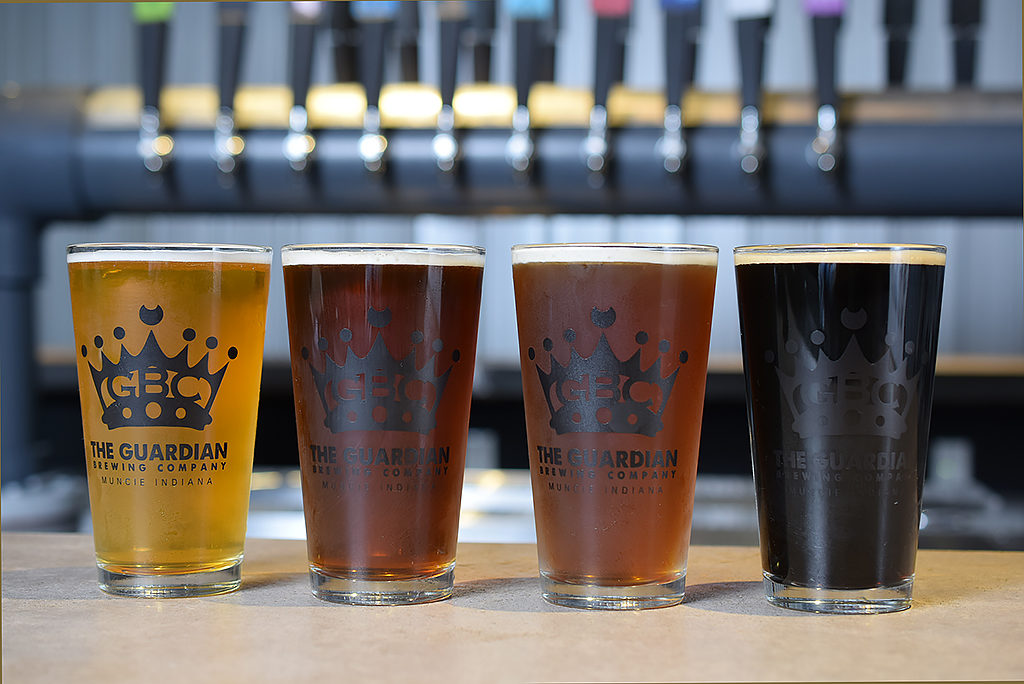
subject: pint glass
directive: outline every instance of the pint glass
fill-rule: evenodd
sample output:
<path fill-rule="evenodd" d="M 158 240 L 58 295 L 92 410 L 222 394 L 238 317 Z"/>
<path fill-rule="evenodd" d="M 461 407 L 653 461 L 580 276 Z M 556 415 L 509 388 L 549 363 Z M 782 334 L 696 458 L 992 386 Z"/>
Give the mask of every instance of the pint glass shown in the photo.
<path fill-rule="evenodd" d="M 672 605 L 683 600 L 717 264 L 717 247 L 679 245 L 518 245 L 511 251 L 542 593 L 548 602 L 578 608 L 635 609 Z"/>
<path fill-rule="evenodd" d="M 311 583 L 314 596 L 332 602 L 386 605 L 420 603 L 448 598 L 452 591 L 484 262 L 484 250 L 470 247 L 410 245 L 293 245 L 282 248 L 299 453 Z"/>
<path fill-rule="evenodd" d="M 934 375 L 945 252 L 944 247 L 909 245 L 811 245 L 736 248 L 735 262 L 764 583 L 768 602 L 788 608 L 829 613 L 891 612 L 909 608 L 913 584 Z"/>
<path fill-rule="evenodd" d="M 136 244 L 70 245 L 67 254 L 91 509 L 101 590 L 114 594 L 145 597 L 181 597 L 225 593 L 239 586 L 250 486 L 271 257 L 271 248 L 225 245 Z"/>

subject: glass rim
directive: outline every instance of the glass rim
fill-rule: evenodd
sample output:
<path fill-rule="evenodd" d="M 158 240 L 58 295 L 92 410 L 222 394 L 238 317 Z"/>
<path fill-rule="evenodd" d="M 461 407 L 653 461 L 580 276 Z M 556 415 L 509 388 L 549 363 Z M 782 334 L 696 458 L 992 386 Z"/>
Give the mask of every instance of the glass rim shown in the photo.
<path fill-rule="evenodd" d="M 94 243 L 70 243 L 65 250 L 68 263 L 110 261 L 141 261 L 149 259 L 156 261 L 233 261 L 270 264 L 274 250 L 271 246 L 222 243 L 122 242 L 98 242 Z"/>
<path fill-rule="evenodd" d="M 291 244 L 281 247 L 281 261 L 284 268 L 303 265 L 364 265 L 460 266 L 482 268 L 485 260 L 485 248 L 477 246 L 448 244 L 410 243 L 315 243 L 311 244 Z"/>
<path fill-rule="evenodd" d="M 458 254 L 485 254 L 485 247 L 470 245 L 420 243 L 292 243 L 281 246 L 281 252 L 312 251 L 339 252 L 350 252 L 354 253 L 383 251 Z"/>
<path fill-rule="evenodd" d="M 513 265 L 551 263 L 652 264 L 658 265 L 717 266 L 719 251 L 717 246 L 680 243 L 620 243 L 595 242 L 591 243 L 560 243 L 518 244 L 511 247 L 511 258 Z"/>
<path fill-rule="evenodd" d="M 805 244 L 754 245 L 737 246 L 733 250 L 735 265 L 762 263 L 828 263 L 832 262 L 869 263 L 915 263 L 940 265 L 945 263 L 946 247 L 942 245 L 911 243 L 809 243 Z"/>

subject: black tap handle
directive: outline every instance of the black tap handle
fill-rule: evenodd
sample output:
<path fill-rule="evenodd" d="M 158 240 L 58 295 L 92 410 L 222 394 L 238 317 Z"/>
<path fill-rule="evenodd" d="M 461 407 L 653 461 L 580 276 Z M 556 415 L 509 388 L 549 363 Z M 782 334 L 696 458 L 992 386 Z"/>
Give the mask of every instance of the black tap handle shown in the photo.
<path fill-rule="evenodd" d="M 492 47 L 495 24 L 495 0 L 476 0 L 470 3 L 469 17 L 470 39 L 473 55 L 473 81 L 481 83 L 490 81 L 491 75 Z"/>
<path fill-rule="evenodd" d="M 443 105 L 451 105 L 453 100 L 457 77 L 458 55 L 461 35 L 465 25 L 464 21 L 460 19 L 441 20 L 440 25 L 441 60 L 440 87 L 441 100 Z"/>
<path fill-rule="evenodd" d="M 608 93 L 614 83 L 621 82 L 623 78 L 624 66 L 625 43 L 624 39 L 627 26 L 627 20 L 621 17 L 608 17 L 598 16 L 597 21 L 597 41 L 594 88 L 594 105 L 607 106 Z"/>
<path fill-rule="evenodd" d="M 955 82 L 957 86 L 971 86 L 975 80 L 976 60 L 977 34 L 982 18 L 980 0 L 951 0 L 950 9 L 950 21 L 954 28 Z"/>
<path fill-rule="evenodd" d="M 544 21 L 541 33 L 541 44 L 538 50 L 537 71 L 537 81 L 544 82 L 555 82 L 556 46 L 560 20 L 560 6 L 561 0 L 552 0 L 552 11 L 550 17 Z"/>
<path fill-rule="evenodd" d="M 740 57 L 741 87 L 742 106 L 759 106 L 762 92 L 765 39 L 770 21 L 767 17 L 739 18 L 737 24 L 737 31 Z"/>
<path fill-rule="evenodd" d="M 418 42 L 420 26 L 419 2 L 400 2 L 395 22 L 398 44 L 400 71 L 400 80 L 404 82 L 419 82 L 419 46 Z"/>
<path fill-rule="evenodd" d="M 817 79 L 818 105 L 831 105 L 838 110 L 838 98 L 836 86 L 836 41 L 841 19 L 840 15 L 812 16 L 812 28 L 815 53 L 815 62 Z"/>
<path fill-rule="evenodd" d="M 221 108 L 233 109 L 235 96 L 238 86 L 248 10 L 248 2 L 224 2 L 217 5 L 219 12 L 219 77 L 218 81 L 219 103 Z"/>
<path fill-rule="evenodd" d="M 358 37 L 355 21 L 351 14 L 349 3 L 340 1 L 331 2 L 330 30 L 332 49 L 332 56 L 336 81 L 344 83 L 355 82 L 358 78 L 358 58 L 356 45 Z"/>
<path fill-rule="evenodd" d="M 538 55 L 538 38 L 541 28 L 540 21 L 533 19 L 516 21 L 514 26 L 515 40 L 515 82 L 518 106 L 526 106 L 531 88 L 537 79 Z"/>
<path fill-rule="evenodd" d="M 164 21 L 142 23 L 139 27 L 140 49 L 140 81 L 144 107 L 159 108 L 159 98 L 165 80 L 166 50 L 168 31 L 168 23 Z"/>
<path fill-rule="evenodd" d="M 360 73 L 360 79 L 365 87 L 367 106 L 378 106 L 383 82 L 384 53 L 386 41 L 392 25 L 391 21 L 369 21 L 361 24 L 362 36 L 359 61 Z"/>
<path fill-rule="evenodd" d="M 293 94 L 293 106 L 305 106 L 311 82 L 313 51 L 317 25 L 309 21 L 299 20 L 293 20 L 291 27 L 290 53 L 291 57 L 290 70 L 290 83 Z"/>
<path fill-rule="evenodd" d="M 890 87 L 902 87 L 905 81 L 907 60 L 909 48 L 909 37 L 915 18 L 915 0 L 885 0 L 884 11 L 884 21 L 887 32 L 887 80 Z"/>
<path fill-rule="evenodd" d="M 665 13 L 665 48 L 666 86 L 667 104 L 679 106 L 684 92 L 693 84 L 696 62 L 696 50 L 700 21 L 700 11 L 699 6 Z"/>

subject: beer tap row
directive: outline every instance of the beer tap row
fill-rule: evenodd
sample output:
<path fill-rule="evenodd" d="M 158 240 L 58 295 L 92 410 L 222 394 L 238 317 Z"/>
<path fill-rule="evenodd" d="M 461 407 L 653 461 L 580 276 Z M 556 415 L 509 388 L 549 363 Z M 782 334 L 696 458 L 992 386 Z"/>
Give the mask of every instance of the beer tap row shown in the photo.
<path fill-rule="evenodd" d="M 599 213 L 705 213 L 926 215 L 1015 214 L 1020 212 L 1019 94 L 962 90 L 939 94 L 902 91 L 913 0 L 884 0 L 890 90 L 874 94 L 841 93 L 837 85 L 837 41 L 846 4 L 843 0 L 804 0 L 802 7 L 811 30 L 815 92 L 785 93 L 765 91 L 765 48 L 776 9 L 774 0 L 721 0 L 735 29 L 740 92 L 709 92 L 696 87 L 704 18 L 711 0 L 661 0 L 664 80 L 661 92 L 632 89 L 626 84 L 627 49 L 634 33 L 632 0 L 587 0 L 594 31 L 592 88 L 571 88 L 557 82 L 555 51 L 563 12 L 557 0 L 449 0 L 430 4 L 436 22 L 420 22 L 426 2 L 289 2 L 287 86 L 239 85 L 245 56 L 258 47 L 248 40 L 249 2 L 218 2 L 217 88 L 165 85 L 174 3 L 137 3 L 139 89 L 101 89 L 63 105 L 81 114 L 72 151 L 62 151 L 80 179 L 70 202 L 85 211 L 231 211 L 484 212 L 500 210 Z M 952 1 L 957 84 L 971 84 L 981 2 Z M 498 24 L 511 27 L 512 84 L 495 83 L 493 65 Z M 420 37 L 437 25 L 438 86 L 424 83 Z M 335 81 L 314 83 L 314 54 L 327 38 Z M 19 142 L 8 139 L 12 159 L 19 159 Z"/>

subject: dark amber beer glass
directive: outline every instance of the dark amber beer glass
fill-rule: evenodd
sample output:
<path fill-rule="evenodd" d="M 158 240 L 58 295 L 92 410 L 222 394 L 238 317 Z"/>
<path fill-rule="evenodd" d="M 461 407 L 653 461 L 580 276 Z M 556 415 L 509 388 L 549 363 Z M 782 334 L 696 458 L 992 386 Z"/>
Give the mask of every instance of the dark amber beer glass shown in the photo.
<path fill-rule="evenodd" d="M 414 245 L 291 245 L 282 250 L 305 519 L 312 591 L 319 598 L 333 602 L 390 605 L 427 602 L 447 598 L 452 592 L 484 261 L 482 248 Z"/>
<path fill-rule="evenodd" d="M 717 264 L 717 248 L 699 245 L 520 245 L 513 248 L 512 261 L 528 441 L 543 595 L 550 603 L 583 608 L 632 609 L 672 605 L 683 600 Z"/>
<path fill-rule="evenodd" d="M 945 255 L 944 247 L 912 245 L 798 245 L 736 248 L 735 260 L 764 581 L 768 602 L 785 607 L 818 612 L 851 613 L 891 612 L 910 608 L 928 438 Z"/>
<path fill-rule="evenodd" d="M 261 372 L 271 248 L 225 245 L 129 244 L 70 245 L 67 255 L 92 518 L 101 589 L 112 594 L 148 597 L 200 596 L 231 591 L 239 586 L 247 513 Z"/>

